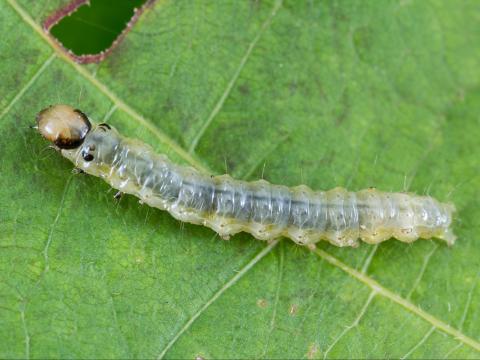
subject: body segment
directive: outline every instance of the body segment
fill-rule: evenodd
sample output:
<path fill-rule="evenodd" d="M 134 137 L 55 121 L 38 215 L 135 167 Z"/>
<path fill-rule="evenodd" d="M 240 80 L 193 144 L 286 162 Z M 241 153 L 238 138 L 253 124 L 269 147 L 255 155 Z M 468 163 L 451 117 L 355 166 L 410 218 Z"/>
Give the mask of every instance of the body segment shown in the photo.
<path fill-rule="evenodd" d="M 419 238 L 437 237 L 453 244 L 455 237 L 450 229 L 454 205 L 441 203 L 431 197 L 402 193 L 386 193 L 374 189 L 352 192 L 339 188 L 326 191 L 314 191 L 304 185 L 292 188 L 271 184 L 263 180 L 252 182 L 234 180 L 229 175 L 209 176 L 192 168 L 174 164 L 164 155 L 155 153 L 149 146 L 137 141 L 123 137 L 117 131 L 106 124 L 94 125 L 77 148 L 61 149 L 62 155 L 74 163 L 76 167 L 90 174 L 101 177 L 113 187 L 123 192 L 135 195 L 148 205 L 167 211 L 181 221 L 208 226 L 225 238 L 242 231 L 250 233 L 258 239 L 269 240 L 284 236 L 302 245 L 313 244 L 323 239 L 337 246 L 357 246 L 358 238 L 372 245 L 393 237 L 405 242 L 411 242 Z M 41 116 L 50 115 L 45 109 Z"/>

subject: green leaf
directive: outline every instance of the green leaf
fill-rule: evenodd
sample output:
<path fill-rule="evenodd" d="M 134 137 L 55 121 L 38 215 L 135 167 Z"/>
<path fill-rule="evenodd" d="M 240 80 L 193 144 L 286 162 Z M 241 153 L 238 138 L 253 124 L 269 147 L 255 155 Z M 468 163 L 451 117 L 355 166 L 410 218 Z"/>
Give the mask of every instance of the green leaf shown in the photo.
<path fill-rule="evenodd" d="M 65 1 L 6 0 L 0 3 L 2 85 L 0 93 L 0 358 L 247 358 L 377 358 L 381 357 L 480 358 L 480 190 L 480 46 L 479 1 L 238 1 L 159 1 L 143 15 L 135 27 L 104 63 L 86 66 L 76 65 L 55 49 L 41 29 L 41 21 Z M 71 174 L 71 164 L 49 149 L 36 132 L 28 128 L 39 110 L 51 103 L 71 103 L 99 121 L 106 119 L 124 134 L 141 139 L 172 158 L 219 174 L 227 171 L 239 178 L 264 178 L 284 185 L 306 184 L 318 190 L 341 186 L 356 190 L 372 186 L 389 191 L 407 190 L 454 202 L 459 211 L 454 227 L 459 239 L 451 249 L 440 242 L 421 240 L 410 245 L 391 240 L 375 247 L 364 244 L 356 249 L 339 249 L 322 242 L 314 252 L 285 240 L 267 244 L 244 234 L 223 242 L 209 229 L 180 223 L 163 212 L 140 205 L 129 195 L 117 203 L 107 185 L 97 178 Z"/>

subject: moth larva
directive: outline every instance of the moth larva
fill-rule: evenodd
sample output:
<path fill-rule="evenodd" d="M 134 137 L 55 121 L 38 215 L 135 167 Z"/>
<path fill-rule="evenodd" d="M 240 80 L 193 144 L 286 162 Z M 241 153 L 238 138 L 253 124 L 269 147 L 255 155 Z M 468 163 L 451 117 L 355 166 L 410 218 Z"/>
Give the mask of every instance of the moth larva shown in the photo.
<path fill-rule="evenodd" d="M 79 169 L 89 174 L 101 177 L 113 187 L 123 192 L 135 195 L 148 205 L 167 211 L 181 221 L 208 226 L 225 238 L 244 230 L 260 240 L 271 240 L 278 237 L 285 236 L 302 245 L 310 245 L 324 239 L 337 246 L 357 246 L 359 238 L 367 243 L 375 244 L 393 237 L 404 242 L 411 242 L 419 238 L 437 238 L 445 240 L 451 246 L 456 238 L 450 228 L 454 208 L 452 204 L 441 203 L 430 197 L 404 193 L 387 193 L 372 189 L 351 193 L 340 187 L 329 191 L 314 191 L 303 185 L 292 188 L 271 184 L 263 180 L 248 182 L 235 180 L 228 175 L 210 176 L 202 173 L 193 168 L 174 164 L 164 155 L 155 153 L 151 147 L 138 141 L 123 137 L 113 128 L 107 124 L 93 125 L 85 114 L 66 105 L 55 105 L 41 111 L 37 116 L 37 127 L 42 136 L 53 143 L 56 148 Z"/>

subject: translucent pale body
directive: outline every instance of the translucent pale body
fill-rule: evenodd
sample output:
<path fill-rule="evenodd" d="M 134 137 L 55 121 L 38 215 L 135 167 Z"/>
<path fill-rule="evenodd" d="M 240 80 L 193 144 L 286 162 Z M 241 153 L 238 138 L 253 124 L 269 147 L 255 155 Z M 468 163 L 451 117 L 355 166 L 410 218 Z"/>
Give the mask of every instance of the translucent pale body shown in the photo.
<path fill-rule="evenodd" d="M 393 237 L 404 242 L 411 242 L 419 238 L 437 238 L 445 240 L 450 246 L 456 239 L 450 228 L 454 208 L 452 204 L 441 203 L 430 197 L 404 193 L 388 193 L 370 189 L 352 193 L 340 187 L 327 191 L 314 191 L 303 185 L 292 188 L 271 184 L 266 181 L 247 182 L 232 179 L 229 175 L 211 176 L 202 173 L 193 168 L 174 164 L 165 155 L 157 154 L 147 145 L 120 135 L 115 129 L 103 126 L 93 126 L 80 147 L 69 150 L 61 150 L 62 155 L 72 161 L 76 167 L 90 174 L 101 177 L 113 187 L 125 193 L 133 194 L 150 206 L 165 210 L 181 221 L 208 226 L 224 238 L 242 231 L 250 233 L 259 240 L 270 240 L 284 236 L 302 245 L 313 244 L 323 239 L 337 246 L 357 246 L 360 239 L 373 245 Z"/>

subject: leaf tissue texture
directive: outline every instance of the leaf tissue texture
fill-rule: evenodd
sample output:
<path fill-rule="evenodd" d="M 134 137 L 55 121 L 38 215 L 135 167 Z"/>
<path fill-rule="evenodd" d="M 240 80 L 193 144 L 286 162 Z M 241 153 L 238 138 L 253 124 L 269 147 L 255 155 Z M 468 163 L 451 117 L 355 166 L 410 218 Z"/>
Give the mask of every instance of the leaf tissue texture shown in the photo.
<path fill-rule="evenodd" d="M 81 66 L 70 61 L 41 30 L 41 22 L 66 1 L 7 0 L 0 2 L 2 84 L 0 98 L 0 358 L 340 358 L 480 358 L 480 145 L 480 26 L 478 1 L 383 0 L 379 1 L 159 1 L 142 15 L 134 29 L 102 64 Z M 140 205 L 136 199 L 126 196 L 117 203 L 106 185 L 97 178 L 73 174 L 67 161 L 46 148 L 46 143 L 30 127 L 38 110 L 55 103 L 66 103 L 81 109 L 98 122 L 107 121 L 126 135 L 139 138 L 180 163 L 249 180 L 260 178 L 288 186 L 304 183 L 317 190 L 341 186 L 354 190 L 373 186 L 386 191 L 412 191 L 455 203 L 458 211 L 454 229 L 459 239 L 451 249 L 437 241 L 419 241 L 411 245 L 388 241 L 377 246 L 362 245 L 357 249 L 339 249 L 322 242 L 315 252 L 282 240 L 268 244 L 243 234 L 224 242 L 206 228 L 180 223 L 166 213 Z"/>

